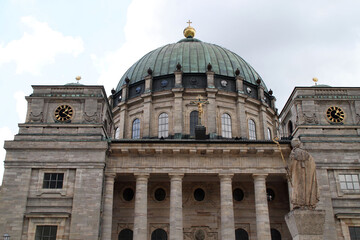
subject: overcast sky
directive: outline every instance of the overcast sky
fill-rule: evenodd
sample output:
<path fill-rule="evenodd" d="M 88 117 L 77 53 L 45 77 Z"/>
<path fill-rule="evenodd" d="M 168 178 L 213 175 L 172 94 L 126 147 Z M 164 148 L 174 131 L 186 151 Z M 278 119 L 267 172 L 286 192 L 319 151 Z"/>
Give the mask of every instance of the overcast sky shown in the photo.
<path fill-rule="evenodd" d="M 203 41 L 216 44 L 226 48 L 240 55 L 261 75 L 268 88 L 273 90 L 280 111 L 295 86 L 313 86 L 312 78 L 317 77 L 320 84 L 327 84 L 333 86 L 360 86 L 360 1 L 310 0 L 295 1 L 283 0 L 224 0 L 220 1 L 204 0 L 121 0 L 107 0 L 99 1 L 91 0 L 61 1 L 39 0 L 0 0 L 0 89 L 1 93 L 0 144 L 5 139 L 12 139 L 18 131 L 17 124 L 25 121 L 26 103 L 24 97 L 32 92 L 31 85 L 42 84 L 55 84 L 60 85 L 75 81 L 77 74 L 82 76 L 81 83 L 90 85 L 99 84 L 104 85 L 108 94 L 117 84 L 123 73 L 137 60 L 148 52 L 165 44 L 176 42 L 183 37 L 182 32 L 187 22 L 190 18 L 197 33 L 195 37 Z M 5 158 L 5 150 L 0 150 L 0 162 Z M 3 164 L 0 164 L 0 183 L 2 180 Z"/>

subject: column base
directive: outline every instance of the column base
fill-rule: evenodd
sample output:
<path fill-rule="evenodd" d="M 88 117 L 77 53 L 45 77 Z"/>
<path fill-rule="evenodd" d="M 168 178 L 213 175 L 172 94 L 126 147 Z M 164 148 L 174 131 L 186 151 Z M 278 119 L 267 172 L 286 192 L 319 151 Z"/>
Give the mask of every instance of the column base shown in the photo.
<path fill-rule="evenodd" d="M 289 230 L 292 236 L 293 240 L 323 240 L 324 229 L 325 215 L 325 211 L 321 210 L 310 210 L 296 209 L 291 211 L 285 216 L 285 220 Z"/>

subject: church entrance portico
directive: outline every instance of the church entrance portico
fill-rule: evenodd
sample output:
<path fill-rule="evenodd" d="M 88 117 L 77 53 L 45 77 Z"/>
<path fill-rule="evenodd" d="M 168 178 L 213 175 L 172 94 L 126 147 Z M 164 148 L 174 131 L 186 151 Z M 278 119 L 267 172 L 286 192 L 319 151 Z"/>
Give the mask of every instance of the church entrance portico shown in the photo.
<path fill-rule="evenodd" d="M 277 212 L 281 211 L 285 215 L 289 210 L 287 187 L 284 177 L 280 175 L 252 174 L 219 174 L 173 173 L 169 174 L 157 173 L 147 173 L 131 174 L 119 173 L 114 177 L 113 192 L 113 201 L 111 231 L 111 239 L 119 239 L 120 235 L 125 237 L 125 232 L 131 232 L 133 239 L 153 239 L 153 236 L 165 236 L 169 239 L 237 239 L 241 236 L 249 235 L 249 239 L 271 239 L 271 231 L 275 229 L 281 233 L 283 239 L 290 239 L 284 220 Z M 104 201 L 104 224 L 103 229 L 109 231 L 109 227 L 105 227 L 106 208 L 110 201 Z M 110 174 L 106 176 L 114 176 Z"/>

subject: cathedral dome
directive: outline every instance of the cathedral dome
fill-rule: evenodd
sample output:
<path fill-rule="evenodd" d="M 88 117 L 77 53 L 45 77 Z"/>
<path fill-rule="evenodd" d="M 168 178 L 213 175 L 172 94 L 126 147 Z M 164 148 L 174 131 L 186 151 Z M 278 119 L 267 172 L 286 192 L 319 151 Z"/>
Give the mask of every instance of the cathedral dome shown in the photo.
<path fill-rule="evenodd" d="M 129 78 L 131 84 L 137 83 L 143 80 L 148 74 L 148 69 L 151 68 L 153 77 L 173 75 L 178 63 L 181 65 L 181 69 L 184 74 L 203 74 L 207 72 L 209 62 L 212 67 L 211 71 L 215 72 L 215 75 L 227 77 L 235 77 L 235 71 L 239 68 L 240 74 L 246 82 L 256 85 L 256 80 L 261 79 L 261 84 L 267 92 L 267 89 L 259 74 L 243 59 L 235 53 L 217 45 L 204 42 L 192 37 L 188 37 L 181 40 L 176 43 L 168 44 L 152 51 L 145 55 L 128 69 L 120 80 L 115 91 L 120 91 L 121 86 L 125 84 L 125 79 Z"/>

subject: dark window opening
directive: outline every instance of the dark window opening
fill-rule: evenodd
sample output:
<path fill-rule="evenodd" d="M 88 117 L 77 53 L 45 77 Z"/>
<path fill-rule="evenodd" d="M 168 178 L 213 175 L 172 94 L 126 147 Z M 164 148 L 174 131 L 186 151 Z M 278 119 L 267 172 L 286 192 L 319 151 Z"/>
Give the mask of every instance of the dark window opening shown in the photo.
<path fill-rule="evenodd" d="M 163 201 L 165 199 L 166 195 L 166 193 L 164 189 L 160 188 L 158 188 L 157 190 L 156 188 L 155 195 L 155 199 L 158 201 Z"/>
<path fill-rule="evenodd" d="M 356 227 L 352 226 L 354 227 L 349 227 L 350 239 L 353 240 L 360 240 L 360 227 Z"/>
<path fill-rule="evenodd" d="M 195 136 L 195 126 L 198 125 L 198 111 L 192 111 L 190 114 L 190 136 Z"/>
<path fill-rule="evenodd" d="M 44 176 L 43 184 L 43 188 L 52 189 L 60 189 L 63 187 L 63 183 L 64 173 L 45 173 Z"/>
<path fill-rule="evenodd" d="M 151 240 L 167 240 L 167 233 L 162 229 L 157 229 L 153 231 L 151 235 Z"/>
<path fill-rule="evenodd" d="M 249 238 L 247 231 L 241 228 L 237 229 L 235 231 L 235 236 L 236 238 L 234 239 L 239 240 L 248 240 Z"/>
<path fill-rule="evenodd" d="M 134 196 L 134 192 L 133 189 L 129 188 L 126 188 L 123 192 L 123 199 L 126 201 L 130 201 L 132 200 Z"/>
<path fill-rule="evenodd" d="M 239 201 L 243 200 L 244 196 L 244 192 L 239 188 L 237 188 L 233 190 L 233 196 L 234 200 Z"/>
<path fill-rule="evenodd" d="M 266 189 L 267 193 L 267 200 L 269 201 L 273 201 L 275 198 L 275 194 L 273 190 L 269 188 Z"/>
<path fill-rule="evenodd" d="M 205 197 L 205 193 L 203 189 L 199 188 L 197 188 L 194 192 L 194 197 L 196 201 L 203 201 Z"/>
<path fill-rule="evenodd" d="M 133 238 L 133 231 L 129 229 L 124 229 L 119 233 L 118 238 L 118 240 L 132 240 Z"/>
<path fill-rule="evenodd" d="M 47 226 L 43 225 L 45 226 L 37 226 L 36 229 L 35 240 L 56 240 L 57 228 L 57 226 Z"/>
<path fill-rule="evenodd" d="M 281 235 L 279 231 L 275 229 L 271 228 L 271 240 L 281 240 Z"/>

